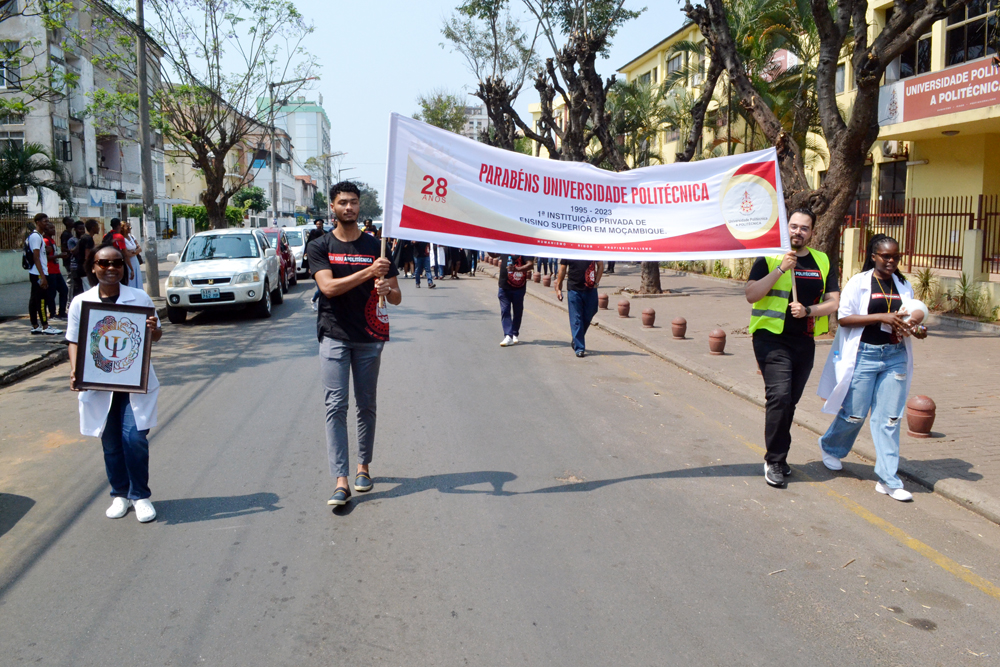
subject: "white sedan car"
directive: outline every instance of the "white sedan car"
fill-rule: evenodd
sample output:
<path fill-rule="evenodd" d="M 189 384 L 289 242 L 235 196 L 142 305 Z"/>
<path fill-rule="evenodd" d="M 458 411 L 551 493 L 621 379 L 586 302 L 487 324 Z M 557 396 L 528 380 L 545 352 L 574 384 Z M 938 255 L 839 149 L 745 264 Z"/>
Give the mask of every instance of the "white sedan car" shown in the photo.
<path fill-rule="evenodd" d="M 187 311 L 239 306 L 251 306 L 259 317 L 270 317 L 273 303 L 281 303 L 283 299 L 276 251 L 270 245 L 262 232 L 254 229 L 235 228 L 200 232 L 189 239 L 182 254 L 168 254 L 167 261 L 178 262 L 167 278 L 167 317 L 172 324 L 185 322 Z"/>
<path fill-rule="evenodd" d="M 298 276 L 307 273 L 307 268 L 303 268 L 303 258 L 305 245 L 310 229 L 304 226 L 294 228 L 285 228 L 285 232 L 294 258 L 296 263 L 296 272 Z"/>

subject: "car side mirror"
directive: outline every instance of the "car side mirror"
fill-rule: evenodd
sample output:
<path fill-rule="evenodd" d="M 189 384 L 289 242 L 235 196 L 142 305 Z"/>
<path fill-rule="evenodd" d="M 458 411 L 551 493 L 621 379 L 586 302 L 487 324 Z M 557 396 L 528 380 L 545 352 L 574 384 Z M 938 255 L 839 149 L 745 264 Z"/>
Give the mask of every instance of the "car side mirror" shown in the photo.
<path fill-rule="evenodd" d="M 166 262 L 176 263 L 180 263 L 180 257 L 179 253 L 169 253 L 166 257 Z"/>
<path fill-rule="evenodd" d="M 265 257 L 269 258 L 272 257 L 276 256 L 276 250 L 273 248 L 269 247 L 265 249 Z"/>

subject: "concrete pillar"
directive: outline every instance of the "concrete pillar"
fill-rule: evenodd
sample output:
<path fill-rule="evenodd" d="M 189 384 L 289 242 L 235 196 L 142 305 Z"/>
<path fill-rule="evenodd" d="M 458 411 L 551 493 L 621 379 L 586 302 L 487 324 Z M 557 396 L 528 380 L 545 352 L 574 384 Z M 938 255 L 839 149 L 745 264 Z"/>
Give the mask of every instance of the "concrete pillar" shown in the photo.
<path fill-rule="evenodd" d="M 983 230 L 980 229 L 964 230 L 962 266 L 962 271 L 971 281 L 978 282 L 984 282 L 988 281 L 988 276 L 983 270 L 983 251 L 984 235 Z"/>
<path fill-rule="evenodd" d="M 843 255 L 842 284 L 846 283 L 851 277 L 860 272 L 864 262 L 859 262 L 857 249 L 859 249 L 862 229 L 854 227 L 850 227 L 843 230 Z"/>

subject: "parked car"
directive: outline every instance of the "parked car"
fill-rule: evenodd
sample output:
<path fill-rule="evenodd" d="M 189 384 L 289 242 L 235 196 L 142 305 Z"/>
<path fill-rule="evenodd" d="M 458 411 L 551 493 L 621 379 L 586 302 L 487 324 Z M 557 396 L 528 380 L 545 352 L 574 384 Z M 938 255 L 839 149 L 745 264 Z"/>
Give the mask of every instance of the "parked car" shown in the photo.
<path fill-rule="evenodd" d="M 308 237 L 308 229 L 304 226 L 285 230 L 291 250 L 295 260 L 296 272 L 297 276 L 308 274 L 307 266 L 304 266 L 303 260 L 304 256 L 305 241 Z"/>
<path fill-rule="evenodd" d="M 287 237 L 288 229 L 284 228 L 265 228 L 261 229 L 272 248 L 276 249 L 280 267 L 282 292 L 287 292 L 289 288 L 297 283 L 297 270 L 296 261 Z"/>
<path fill-rule="evenodd" d="M 280 266 L 276 252 L 260 229 L 233 228 L 200 232 L 189 239 L 182 253 L 173 253 L 167 256 L 167 262 L 176 262 L 167 279 L 167 317 L 171 323 L 184 323 L 188 311 L 249 306 L 261 317 L 270 317 L 273 304 L 280 304 L 283 300 Z"/>

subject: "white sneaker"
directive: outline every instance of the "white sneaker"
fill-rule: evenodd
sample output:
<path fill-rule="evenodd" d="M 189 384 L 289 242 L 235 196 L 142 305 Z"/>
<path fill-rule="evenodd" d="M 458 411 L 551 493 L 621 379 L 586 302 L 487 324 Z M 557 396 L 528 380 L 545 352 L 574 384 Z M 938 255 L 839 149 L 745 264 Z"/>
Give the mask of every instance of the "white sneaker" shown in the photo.
<path fill-rule="evenodd" d="M 841 460 L 835 457 L 823 450 L 821 450 L 822 454 L 822 461 L 825 467 L 833 471 L 840 471 L 843 467 Z"/>
<path fill-rule="evenodd" d="M 509 346 L 513 344 L 513 339 L 509 336 L 505 336 L 503 340 L 499 343 L 501 347 L 505 347 Z"/>
<path fill-rule="evenodd" d="M 134 501 L 133 505 L 135 509 L 136 516 L 139 522 L 144 523 L 152 521 L 156 518 L 156 512 L 154 506 L 148 498 Z"/>
<path fill-rule="evenodd" d="M 313 311 L 318 311 L 318 302 L 313 300 L 311 306 Z"/>
<path fill-rule="evenodd" d="M 51 325 L 45 329 L 40 332 L 48 335 L 56 335 L 64 333 L 64 331 L 59 329 L 53 328 Z"/>
<path fill-rule="evenodd" d="M 895 500 L 903 502 L 912 501 L 913 497 L 911 493 L 902 488 L 891 489 L 887 487 L 880 482 L 876 482 L 876 492 L 887 495 Z"/>
<path fill-rule="evenodd" d="M 517 336 L 513 336 L 511 339 L 511 343 L 512 345 L 520 343 Z"/>
<path fill-rule="evenodd" d="M 121 518 L 125 516 L 132 505 L 132 501 L 122 497 L 115 497 L 110 507 L 106 511 L 106 515 L 108 518 L 115 519 Z"/>
<path fill-rule="evenodd" d="M 35 335 L 44 333 L 42 327 L 38 326 L 39 327 L 34 327 L 30 330 L 30 334 Z"/>

